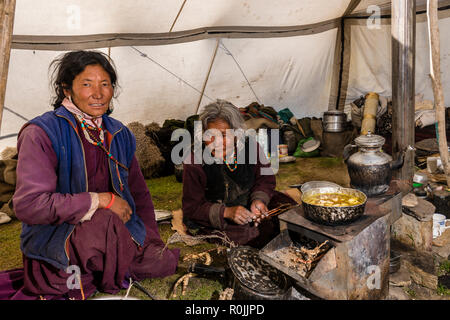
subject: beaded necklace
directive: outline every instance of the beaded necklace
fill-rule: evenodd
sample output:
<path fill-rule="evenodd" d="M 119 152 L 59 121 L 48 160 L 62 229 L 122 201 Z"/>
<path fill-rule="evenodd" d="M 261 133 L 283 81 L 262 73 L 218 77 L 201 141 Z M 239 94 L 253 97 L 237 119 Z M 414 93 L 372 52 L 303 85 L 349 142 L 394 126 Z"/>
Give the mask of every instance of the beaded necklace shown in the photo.
<path fill-rule="evenodd" d="M 113 157 L 111 153 L 108 151 L 104 145 L 104 132 L 102 128 L 102 126 L 98 127 L 94 127 L 90 126 L 85 122 L 87 121 L 80 116 L 78 114 L 77 117 L 80 120 L 80 124 L 83 132 L 86 138 L 90 143 L 99 147 L 103 150 L 112 161 L 126 170 L 128 170 L 128 168 Z M 100 140 L 97 140 L 97 139 L 88 129 L 97 130 L 99 133 Z"/>
<path fill-rule="evenodd" d="M 232 165 L 234 165 L 234 168 L 231 167 L 226 158 L 226 155 L 223 160 L 226 165 L 231 172 L 235 171 L 237 168 L 237 160 L 236 153 L 234 153 Z"/>
<path fill-rule="evenodd" d="M 92 125 L 87 124 L 86 120 L 79 115 L 76 115 L 80 123 L 82 130 L 87 141 L 94 145 L 97 145 L 97 141 L 94 141 L 91 137 L 90 133 L 88 129 L 98 131 L 99 133 L 99 137 L 102 144 L 104 144 L 104 132 L 102 126 L 98 127 L 90 126 Z"/>

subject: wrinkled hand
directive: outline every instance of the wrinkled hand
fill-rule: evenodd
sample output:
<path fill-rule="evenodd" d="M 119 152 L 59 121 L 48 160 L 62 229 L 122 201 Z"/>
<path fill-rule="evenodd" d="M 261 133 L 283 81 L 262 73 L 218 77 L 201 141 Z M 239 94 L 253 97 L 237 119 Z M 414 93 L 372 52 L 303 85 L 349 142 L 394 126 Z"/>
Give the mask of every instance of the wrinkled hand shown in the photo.
<path fill-rule="evenodd" d="M 124 224 L 130 220 L 132 212 L 132 210 L 127 201 L 123 199 L 119 196 L 115 194 L 115 199 L 113 205 L 108 209 L 110 210 L 117 215 L 118 215 Z M 110 193 L 103 193 L 99 194 L 99 208 L 104 208 L 108 205 L 111 200 L 111 196 Z"/>
<path fill-rule="evenodd" d="M 232 207 L 227 207 L 225 208 L 224 217 L 229 219 L 233 221 L 238 224 L 243 225 L 248 223 L 252 221 L 252 216 L 253 218 L 254 214 L 242 206 L 236 206 Z"/>
<path fill-rule="evenodd" d="M 259 226 L 258 225 L 261 221 L 263 219 L 267 217 L 266 214 L 268 211 L 268 209 L 266 205 L 260 200 L 254 200 L 251 205 L 250 209 L 253 214 L 253 221 L 255 221 L 255 226 Z"/>

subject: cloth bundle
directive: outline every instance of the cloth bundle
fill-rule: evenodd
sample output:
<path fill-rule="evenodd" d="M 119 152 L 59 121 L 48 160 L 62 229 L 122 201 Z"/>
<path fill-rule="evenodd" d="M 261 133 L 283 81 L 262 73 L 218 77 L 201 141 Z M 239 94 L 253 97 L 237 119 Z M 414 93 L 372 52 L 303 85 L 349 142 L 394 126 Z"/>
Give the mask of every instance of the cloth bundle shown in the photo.
<path fill-rule="evenodd" d="M 15 191 L 16 183 L 17 152 L 17 148 L 6 148 L 2 153 L 0 163 L 0 224 L 9 222 L 13 218 L 15 218 L 15 214 L 12 207 L 12 198 Z"/>

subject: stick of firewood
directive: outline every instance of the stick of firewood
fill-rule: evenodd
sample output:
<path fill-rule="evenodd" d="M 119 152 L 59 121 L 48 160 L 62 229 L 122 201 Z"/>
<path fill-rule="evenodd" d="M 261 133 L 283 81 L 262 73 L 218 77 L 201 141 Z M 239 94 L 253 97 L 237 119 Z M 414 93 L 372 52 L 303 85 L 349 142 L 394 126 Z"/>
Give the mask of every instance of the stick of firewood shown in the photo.
<path fill-rule="evenodd" d="M 279 207 L 270 211 L 266 213 L 270 217 L 276 216 L 293 208 L 299 206 L 297 205 L 288 205 L 290 206 L 283 207 Z"/>
<path fill-rule="evenodd" d="M 444 96 L 442 89 L 440 67 L 440 45 L 438 21 L 438 12 L 437 8 L 438 4 L 438 0 L 427 0 L 427 10 L 430 51 L 430 75 L 432 82 L 433 91 L 435 102 L 436 115 L 438 126 L 438 130 L 439 150 L 447 182 L 447 187 L 450 187 L 450 174 L 449 155 L 446 135 L 445 112 Z"/>

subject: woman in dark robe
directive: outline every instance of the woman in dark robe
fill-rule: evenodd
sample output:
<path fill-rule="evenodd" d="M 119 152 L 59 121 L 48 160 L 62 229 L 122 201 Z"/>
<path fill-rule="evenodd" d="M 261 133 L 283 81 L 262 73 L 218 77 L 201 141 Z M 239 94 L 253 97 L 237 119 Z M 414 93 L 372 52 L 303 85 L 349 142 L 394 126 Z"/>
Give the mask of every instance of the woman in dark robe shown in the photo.
<path fill-rule="evenodd" d="M 120 122 L 110 117 L 110 103 L 117 87 L 117 77 L 115 69 L 103 53 L 91 51 L 68 52 L 54 62 L 53 84 L 55 91 L 54 110 L 33 119 L 20 130 L 18 141 L 17 188 L 12 200 L 16 215 L 23 223 L 21 241 L 24 269 L 10 274 L 10 288 L 5 283 L 5 273 L 0 278 L 0 295 L 13 299 L 47 299 L 86 298 L 98 291 L 114 294 L 127 286 L 129 280 L 139 281 L 145 278 L 162 277 L 174 274 L 179 256 L 179 249 L 168 250 L 160 237 L 155 218 L 154 208 L 149 191 L 134 154 L 136 146 L 135 138 L 129 129 Z M 16 286 L 19 280 L 24 280 L 21 287 Z"/>
<path fill-rule="evenodd" d="M 197 137 L 197 142 L 204 140 L 201 160 L 192 153 L 183 163 L 183 195 L 182 202 L 183 216 L 187 226 L 199 227 L 201 233 L 210 234 L 220 231 L 236 244 L 260 248 L 275 237 L 279 232 L 279 223 L 276 217 L 271 218 L 266 215 L 268 210 L 285 203 L 296 204 L 293 199 L 275 190 L 276 180 L 269 163 L 261 149 L 254 139 L 242 133 L 246 126 L 238 108 L 226 101 L 218 100 L 217 102 L 207 105 L 200 117 L 202 128 L 202 137 Z"/>

